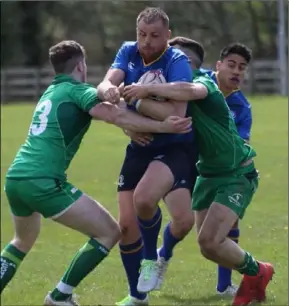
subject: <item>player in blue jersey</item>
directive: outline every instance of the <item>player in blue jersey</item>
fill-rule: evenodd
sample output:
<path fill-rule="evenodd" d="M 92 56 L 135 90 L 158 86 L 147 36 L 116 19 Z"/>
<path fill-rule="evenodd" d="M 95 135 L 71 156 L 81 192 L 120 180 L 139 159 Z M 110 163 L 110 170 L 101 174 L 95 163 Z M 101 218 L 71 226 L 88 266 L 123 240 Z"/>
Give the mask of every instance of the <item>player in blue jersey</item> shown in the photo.
<path fill-rule="evenodd" d="M 251 51 L 244 45 L 238 43 L 234 43 L 225 47 L 221 52 L 220 61 L 217 62 L 217 71 L 206 71 L 220 87 L 225 97 L 234 119 L 239 133 L 242 138 L 248 142 L 250 138 L 250 133 L 252 122 L 251 106 L 240 90 L 236 86 L 242 83 L 246 69 L 251 59 Z M 204 51 L 201 45 L 197 42 L 191 39 L 183 37 L 175 37 L 169 41 L 170 45 L 182 50 L 189 58 L 193 69 L 198 68 L 202 65 L 204 57 Z M 219 266 L 218 271 L 218 279 L 217 292 L 222 295 L 234 296 L 238 288 L 232 284 L 231 278 L 232 270 Z M 146 103 L 139 106 L 140 112 L 147 115 L 157 110 Z M 232 239 L 238 243 L 239 231 L 238 224 L 237 222 L 228 235 Z"/>
<path fill-rule="evenodd" d="M 163 198 L 170 213 L 172 221 L 166 226 L 164 233 L 164 247 L 161 254 L 162 258 L 169 258 L 175 245 L 189 233 L 194 223 L 194 218 L 191 208 L 192 166 L 193 147 L 191 143 L 193 139 L 193 133 L 179 137 L 168 134 L 162 136 L 154 133 L 153 139 L 148 146 L 142 147 L 133 141 L 127 146 L 125 159 L 120 173 L 118 187 L 119 221 L 122 232 L 122 237 L 119 245 L 121 256 L 126 272 L 131 294 L 117 305 L 148 305 L 147 293 L 159 286 L 159 268 L 157 248 L 157 240 L 161 225 L 162 216 L 161 211 L 157 204 Z M 192 71 L 188 59 L 183 52 L 168 45 L 170 34 L 168 17 L 160 8 L 147 8 L 137 17 L 137 42 L 125 42 L 119 50 L 113 63 L 102 83 L 97 87 L 100 97 L 112 103 L 118 103 L 121 95 L 119 86 L 123 81 L 126 86 L 137 81 L 148 71 L 156 70 L 164 76 L 167 82 L 182 81 L 192 81 Z M 134 208 L 134 203 L 139 207 L 153 206 L 153 212 L 145 215 L 142 219 L 137 219 Z M 174 113 L 185 117 L 187 106 L 187 101 L 172 104 L 175 105 Z M 153 119 L 158 115 L 150 114 Z"/>
<path fill-rule="evenodd" d="M 245 45 L 238 43 L 232 43 L 222 49 L 220 53 L 220 59 L 216 65 L 216 71 L 201 69 L 202 71 L 206 71 L 215 82 L 221 90 L 225 97 L 238 130 L 240 136 L 247 142 L 249 143 L 252 123 L 252 118 L 251 105 L 241 91 L 239 87 L 243 82 L 246 70 L 251 60 L 251 50 Z M 184 37 L 176 37 L 170 40 L 170 45 L 180 49 L 191 59 L 192 69 L 199 68 L 202 64 L 204 56 L 204 51 L 201 45 L 197 42 L 191 39 Z M 217 293 L 221 295 L 234 296 L 237 291 L 238 287 L 233 284 L 231 278 L 232 270 L 219 266 L 218 269 L 218 276 Z M 228 236 L 237 243 L 238 243 L 240 232 L 237 222 L 229 233 Z"/>

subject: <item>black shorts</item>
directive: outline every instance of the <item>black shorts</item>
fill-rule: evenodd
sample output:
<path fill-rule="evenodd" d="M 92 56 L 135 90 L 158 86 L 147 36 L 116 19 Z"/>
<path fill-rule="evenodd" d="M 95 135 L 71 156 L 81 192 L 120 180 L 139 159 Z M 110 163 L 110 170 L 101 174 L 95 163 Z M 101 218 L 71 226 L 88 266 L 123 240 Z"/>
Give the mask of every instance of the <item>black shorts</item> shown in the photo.
<path fill-rule="evenodd" d="M 169 167 L 174 177 L 174 185 L 170 191 L 182 188 L 186 188 L 192 191 L 196 180 L 197 174 L 196 166 L 195 165 L 197 161 L 197 154 L 192 143 L 184 144 L 180 144 L 169 145 L 159 148 L 147 148 L 133 147 L 130 145 L 127 146 L 125 158 L 120 173 L 117 192 L 134 190 L 146 171 L 150 163 L 155 160 L 161 161 Z"/>

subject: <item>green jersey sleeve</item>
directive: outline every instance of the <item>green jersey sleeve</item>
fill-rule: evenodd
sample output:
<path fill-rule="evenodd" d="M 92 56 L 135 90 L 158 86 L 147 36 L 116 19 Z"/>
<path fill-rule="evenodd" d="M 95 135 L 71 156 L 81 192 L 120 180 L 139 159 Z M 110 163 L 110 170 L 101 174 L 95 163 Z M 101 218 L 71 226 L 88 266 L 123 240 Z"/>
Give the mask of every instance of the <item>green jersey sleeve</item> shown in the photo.
<path fill-rule="evenodd" d="M 195 78 L 193 81 L 193 83 L 200 83 L 204 85 L 207 89 L 208 91 L 208 95 L 212 94 L 219 90 L 217 86 L 213 80 L 212 81 L 209 77 L 203 76 L 202 76 Z"/>
<path fill-rule="evenodd" d="M 78 84 L 74 86 L 71 92 L 71 97 L 76 104 L 84 111 L 87 112 L 93 107 L 97 104 L 101 102 L 97 95 L 97 89 L 90 85 L 85 83 L 81 83 L 83 84 Z"/>

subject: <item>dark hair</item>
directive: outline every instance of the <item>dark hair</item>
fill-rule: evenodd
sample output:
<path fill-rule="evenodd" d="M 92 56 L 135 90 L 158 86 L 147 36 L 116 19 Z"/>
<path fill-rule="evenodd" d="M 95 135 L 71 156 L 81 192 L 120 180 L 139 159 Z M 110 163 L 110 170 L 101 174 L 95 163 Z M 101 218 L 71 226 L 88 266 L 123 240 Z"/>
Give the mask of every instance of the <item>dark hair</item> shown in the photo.
<path fill-rule="evenodd" d="M 161 20 L 164 26 L 169 27 L 169 18 L 168 16 L 161 8 L 157 7 L 147 7 L 142 11 L 140 12 L 137 18 L 137 25 L 142 19 L 145 23 L 149 24 L 153 23 L 157 21 Z"/>
<path fill-rule="evenodd" d="M 55 73 L 66 73 L 68 74 L 72 72 L 79 61 L 85 57 L 85 49 L 78 43 L 74 41 L 70 40 L 66 40 L 60 42 L 49 49 L 49 58 L 52 65 L 54 69 Z"/>
<path fill-rule="evenodd" d="M 186 48 L 194 53 L 197 57 L 199 61 L 194 65 L 196 65 L 198 69 L 202 64 L 204 60 L 204 56 L 205 54 L 203 46 L 198 42 L 192 39 L 185 37 L 178 36 L 169 40 L 169 44 L 170 46 L 174 46 L 178 45 L 183 48 Z"/>
<path fill-rule="evenodd" d="M 229 56 L 231 54 L 236 54 L 244 58 L 248 64 L 249 64 L 252 58 L 252 50 L 245 45 L 237 42 L 238 43 L 232 43 L 226 46 L 221 50 L 220 55 L 220 59 L 222 60 Z"/>

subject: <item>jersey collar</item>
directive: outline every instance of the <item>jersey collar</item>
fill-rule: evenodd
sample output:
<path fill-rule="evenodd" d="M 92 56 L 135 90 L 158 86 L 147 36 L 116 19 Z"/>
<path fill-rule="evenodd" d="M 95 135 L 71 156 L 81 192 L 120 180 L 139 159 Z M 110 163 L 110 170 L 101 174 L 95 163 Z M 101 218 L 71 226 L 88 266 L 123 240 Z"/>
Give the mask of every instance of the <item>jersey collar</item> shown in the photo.
<path fill-rule="evenodd" d="M 144 68 L 145 67 L 147 67 L 158 61 L 166 52 L 170 47 L 169 44 L 158 57 L 154 60 L 148 63 L 145 63 L 145 62 L 142 56 L 141 56 Z"/>
<path fill-rule="evenodd" d="M 56 84 L 65 82 L 74 83 L 81 83 L 79 82 L 70 76 L 66 74 L 57 74 L 56 76 L 55 74 L 54 80 L 53 78 L 52 84 Z"/>

